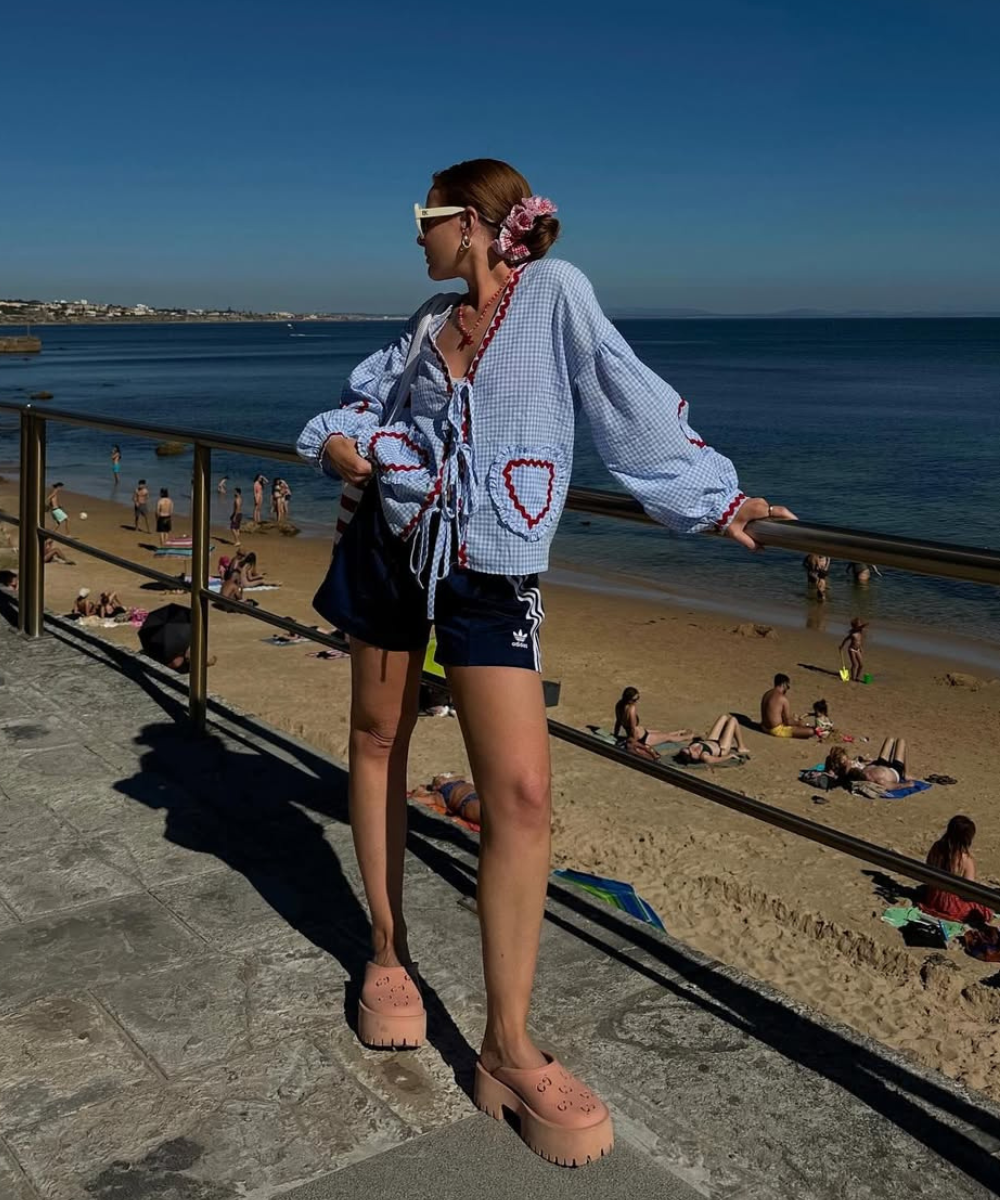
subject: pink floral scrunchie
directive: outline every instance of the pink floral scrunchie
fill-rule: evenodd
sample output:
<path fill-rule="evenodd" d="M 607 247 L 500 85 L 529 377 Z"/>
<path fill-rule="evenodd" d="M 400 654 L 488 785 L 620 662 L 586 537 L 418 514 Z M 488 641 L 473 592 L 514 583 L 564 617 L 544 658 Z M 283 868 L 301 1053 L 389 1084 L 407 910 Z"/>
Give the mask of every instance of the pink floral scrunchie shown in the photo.
<path fill-rule="evenodd" d="M 529 257 L 530 252 L 523 242 L 524 237 L 531 231 L 538 217 L 555 213 L 558 209 L 548 198 L 534 195 L 523 199 L 514 206 L 503 222 L 498 236 L 491 245 L 498 255 L 511 263 Z"/>

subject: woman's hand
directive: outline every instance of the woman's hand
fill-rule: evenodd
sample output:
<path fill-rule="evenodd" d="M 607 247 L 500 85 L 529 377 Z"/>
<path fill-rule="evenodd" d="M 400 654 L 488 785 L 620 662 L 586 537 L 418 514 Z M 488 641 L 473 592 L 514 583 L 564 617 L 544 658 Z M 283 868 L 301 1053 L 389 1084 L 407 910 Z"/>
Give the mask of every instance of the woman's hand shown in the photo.
<path fill-rule="evenodd" d="M 784 506 L 769 504 L 765 498 L 755 497 L 746 500 L 725 530 L 725 535 L 732 538 L 753 551 L 757 551 L 763 548 L 746 530 L 747 524 L 752 521 L 771 517 L 781 519 L 797 520 L 796 515 Z"/>
<path fill-rule="evenodd" d="M 372 464 L 357 453 L 357 440 L 336 434 L 328 438 L 323 451 L 327 463 L 346 482 L 358 487 L 364 486 L 373 474 Z"/>

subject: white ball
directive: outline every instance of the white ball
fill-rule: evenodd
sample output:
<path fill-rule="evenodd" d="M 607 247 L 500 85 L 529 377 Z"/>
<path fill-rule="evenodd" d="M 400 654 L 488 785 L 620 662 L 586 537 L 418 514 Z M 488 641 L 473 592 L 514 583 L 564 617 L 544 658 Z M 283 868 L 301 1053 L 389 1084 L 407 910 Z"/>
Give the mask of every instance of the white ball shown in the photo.
<path fill-rule="evenodd" d="M 88 514 L 85 512 L 81 512 L 79 515 L 79 519 L 84 520 L 88 519 Z"/>

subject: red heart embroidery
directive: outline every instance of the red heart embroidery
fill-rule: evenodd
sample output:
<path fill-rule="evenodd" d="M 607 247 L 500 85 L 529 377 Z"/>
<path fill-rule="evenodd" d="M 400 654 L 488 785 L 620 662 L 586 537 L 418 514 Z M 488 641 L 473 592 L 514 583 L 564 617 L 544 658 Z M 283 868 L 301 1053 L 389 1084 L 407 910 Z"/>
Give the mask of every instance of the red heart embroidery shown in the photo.
<path fill-rule="evenodd" d="M 516 509 L 524 519 L 530 529 L 534 528 L 545 516 L 551 508 L 555 471 L 555 464 L 547 459 L 510 459 L 502 471 L 506 488 Z M 532 514 L 527 511 L 517 493 L 516 486 L 512 477 L 516 468 L 533 468 L 546 470 L 548 474 L 548 480 L 545 504 L 539 512 Z"/>
<path fill-rule="evenodd" d="M 376 433 L 372 438 L 369 445 L 369 453 L 383 471 L 391 471 L 406 472 L 427 469 L 429 458 L 427 450 L 422 446 L 412 441 L 407 434 L 397 431 L 384 430 Z M 420 462 L 402 462 L 384 461 L 376 451 L 376 446 L 379 440 L 385 438 L 397 439 L 402 445 L 397 449 L 402 450 L 403 445 L 410 449 L 418 458 Z"/>

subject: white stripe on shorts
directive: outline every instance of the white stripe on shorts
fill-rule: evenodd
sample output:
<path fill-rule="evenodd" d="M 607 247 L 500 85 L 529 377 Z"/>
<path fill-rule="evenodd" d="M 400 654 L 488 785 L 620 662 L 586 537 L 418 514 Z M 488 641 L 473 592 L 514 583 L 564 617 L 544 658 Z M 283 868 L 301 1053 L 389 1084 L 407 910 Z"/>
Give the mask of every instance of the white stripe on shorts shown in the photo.
<path fill-rule="evenodd" d="M 530 588 L 524 586 L 522 579 L 514 576 L 507 576 L 508 580 L 514 588 L 517 598 L 526 605 L 526 618 L 530 626 L 531 644 L 534 670 L 541 672 L 541 663 L 539 631 L 545 616 L 542 601 L 540 589 L 536 587 Z"/>

